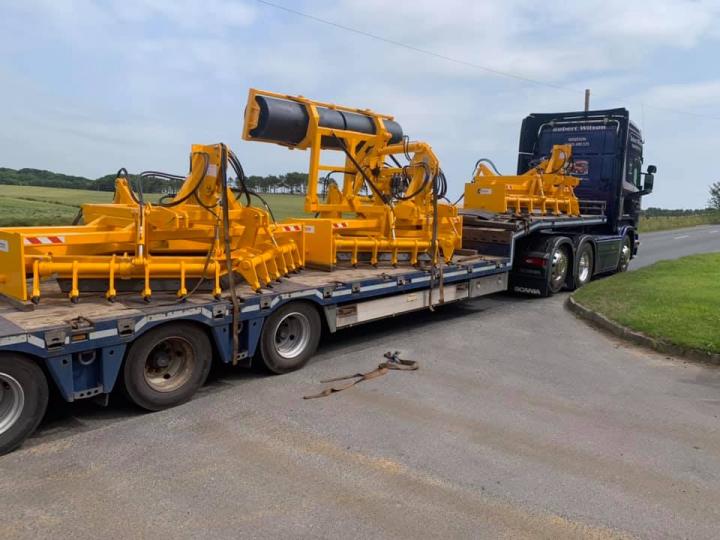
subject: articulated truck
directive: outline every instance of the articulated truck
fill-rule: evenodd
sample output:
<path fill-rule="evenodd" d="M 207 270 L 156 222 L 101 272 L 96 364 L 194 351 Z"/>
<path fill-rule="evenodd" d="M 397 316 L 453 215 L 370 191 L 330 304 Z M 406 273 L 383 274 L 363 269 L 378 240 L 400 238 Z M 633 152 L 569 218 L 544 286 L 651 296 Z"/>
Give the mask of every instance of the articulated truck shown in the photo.
<path fill-rule="evenodd" d="M 228 284 L 220 261 L 205 264 L 215 269 L 210 288 L 199 287 L 193 294 L 162 290 L 143 295 L 113 287 L 111 298 L 77 286 L 79 263 L 68 265 L 70 286 L 49 278 L 39 285 L 33 281 L 33 266 L 25 274 L 11 275 L 7 268 L 0 268 L 0 280 L 27 280 L 23 288 L 43 290 L 38 305 L 7 297 L 0 302 L 0 453 L 15 449 L 36 430 L 45 413 L 51 386 L 66 402 L 91 399 L 107 406 L 111 393 L 122 389 L 131 401 L 150 412 L 187 402 L 206 380 L 212 361 L 247 367 L 254 361 L 263 362 L 271 373 L 283 374 L 301 368 L 312 357 L 324 332 L 336 332 L 358 324 L 509 290 L 523 296 L 547 296 L 582 286 L 598 275 L 625 271 L 639 246 L 638 222 L 641 198 L 652 191 L 655 166 L 643 170 L 643 140 L 625 108 L 584 112 L 529 115 L 521 125 L 517 175 L 524 175 L 549 157 L 555 147 L 572 146 L 572 160 L 562 166 L 576 181 L 574 192 L 579 202 L 579 212 L 569 214 L 520 212 L 493 213 L 466 205 L 458 210 L 463 244 L 448 259 L 417 256 L 413 266 L 387 257 L 367 262 L 340 257 L 330 269 L 306 269 L 253 285 L 240 279 Z M 182 289 L 196 285 L 184 273 L 192 270 L 179 262 Z M 112 262 L 92 262 L 98 267 L 123 269 L 113 254 Z M 164 210 L 146 214 L 148 221 L 176 215 Z M 23 247 L 2 239 L 0 253 Z M 128 192 L 126 205 L 146 205 Z M 275 256 L 281 267 L 289 256 L 288 251 Z M 299 226 L 279 224 L 293 235 Z M 32 235 L 37 245 L 52 242 Z M 68 301 L 67 286 L 74 290 L 73 302 Z M 330 144 L 340 148 L 344 143 L 335 137 Z M 230 220 L 241 211 L 229 209 Z M 403 179 L 398 175 L 389 179 L 396 184 Z M 333 224 L 342 229 L 342 215 Z M 305 233 L 314 225 L 304 220 Z M 51 236 L 62 242 L 63 232 Z M 187 240 L 189 250 L 198 239 Z M 257 211 L 252 219 L 265 219 Z"/>

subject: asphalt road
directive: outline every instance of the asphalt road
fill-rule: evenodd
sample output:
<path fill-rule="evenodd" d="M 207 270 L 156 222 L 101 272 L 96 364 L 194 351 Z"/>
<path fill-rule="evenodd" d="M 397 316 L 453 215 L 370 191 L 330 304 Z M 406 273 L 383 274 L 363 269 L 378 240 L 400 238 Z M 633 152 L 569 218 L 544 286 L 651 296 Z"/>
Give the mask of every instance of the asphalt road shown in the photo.
<path fill-rule="evenodd" d="M 511 538 L 716 538 L 720 529 L 720 369 L 680 361 L 620 343 L 578 321 L 563 308 L 564 295 L 538 300 L 499 295 L 341 332 L 325 341 L 314 361 L 302 371 L 280 377 L 240 371 L 220 371 L 192 403 L 156 414 L 141 414 L 125 405 L 101 409 L 90 404 L 56 405 L 38 435 L 17 452 L 0 458 L 0 501 L 4 538 L 21 537 L 248 538 L 425 538 L 430 537 Z M 373 369 L 385 351 L 397 349 L 422 363 L 419 372 L 394 372 L 328 398 L 305 401 L 302 396 L 320 389 L 319 379 Z M 684 249 L 669 240 L 686 233 L 702 251 L 717 245 L 719 235 L 699 230 L 642 235 L 640 265 Z"/>
<path fill-rule="evenodd" d="M 631 262 L 631 268 L 637 268 L 651 264 L 660 260 L 677 258 L 698 253 L 711 252 L 720 252 L 720 225 L 710 225 L 691 228 L 641 234 L 640 239 L 641 243 L 638 252 L 638 256 Z"/>

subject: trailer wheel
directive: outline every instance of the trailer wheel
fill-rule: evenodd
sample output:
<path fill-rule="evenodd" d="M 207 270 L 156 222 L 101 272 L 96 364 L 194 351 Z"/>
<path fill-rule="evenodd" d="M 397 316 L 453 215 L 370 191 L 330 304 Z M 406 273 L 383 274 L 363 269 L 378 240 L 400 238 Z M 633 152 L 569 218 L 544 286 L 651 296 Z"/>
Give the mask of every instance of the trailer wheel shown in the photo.
<path fill-rule="evenodd" d="M 626 234 L 623 238 L 622 243 L 621 250 L 618 263 L 617 272 L 623 272 L 627 271 L 629 266 L 632 255 L 632 239 L 630 235 Z"/>
<path fill-rule="evenodd" d="M 208 338 L 203 330 L 194 325 L 185 323 L 173 323 L 151 330 L 137 339 L 131 346 L 128 352 L 123 369 L 123 389 L 128 398 L 139 407 L 151 411 L 156 411 L 172 407 L 188 401 L 204 383 L 210 371 L 212 355 L 212 349 Z"/>
<path fill-rule="evenodd" d="M 316 350 L 321 336 L 321 321 L 318 312 L 312 305 L 302 302 L 292 302 L 281 307 L 265 321 L 261 337 L 260 350 L 262 359 L 266 367 L 275 374 L 284 374 L 302 368 L 309 360 Z"/>
<path fill-rule="evenodd" d="M 579 288 L 590 282 L 593 276 L 594 266 L 594 250 L 592 244 L 588 242 L 582 244 L 577 252 L 574 277 L 574 284 L 575 288 Z"/>
<path fill-rule="evenodd" d="M 552 249 L 550 256 L 550 266 L 548 270 L 548 290 L 551 295 L 561 291 L 567 280 L 568 270 L 570 266 L 570 261 L 568 253 L 568 247 L 564 244 L 560 244 L 556 243 Z"/>
<path fill-rule="evenodd" d="M 46 378 L 42 370 L 35 361 L 21 355 L 11 353 L 0 357 L 0 455 L 10 452 L 20 446 L 24 440 L 34 432 L 45 414 L 48 401 L 48 387 Z"/>

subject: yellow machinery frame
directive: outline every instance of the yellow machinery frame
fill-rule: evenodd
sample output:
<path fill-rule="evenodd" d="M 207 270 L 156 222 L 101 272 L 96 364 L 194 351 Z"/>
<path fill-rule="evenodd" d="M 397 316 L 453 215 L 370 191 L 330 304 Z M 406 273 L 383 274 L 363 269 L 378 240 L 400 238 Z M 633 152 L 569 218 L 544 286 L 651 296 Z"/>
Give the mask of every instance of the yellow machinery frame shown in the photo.
<path fill-rule="evenodd" d="M 42 280 L 53 276 L 70 280 L 69 299 L 77 302 L 83 282 L 99 281 L 105 284 L 105 296 L 112 301 L 116 296 L 121 280 L 142 280 L 142 297 L 149 301 L 152 294 L 153 280 L 170 280 L 177 285 L 177 295 L 182 298 L 188 294 L 188 279 L 211 280 L 213 294 L 218 297 L 223 291 L 222 278 L 231 272 L 239 274 L 255 290 L 303 266 L 304 236 L 301 224 L 271 224 L 265 210 L 242 206 L 226 183 L 225 170 L 229 150 L 222 144 L 211 145 L 192 145 L 191 170 L 178 193 L 167 203 L 152 204 L 143 202 L 130 188 L 127 178 L 119 174 L 113 202 L 108 204 L 86 204 L 81 207 L 85 225 L 52 227 L 21 227 L 0 229 L 0 293 L 21 300 L 40 301 Z M 26 279 L 30 276 L 30 292 Z"/>
<path fill-rule="evenodd" d="M 443 177 L 437 157 L 427 143 L 407 141 L 391 143 L 392 134 L 385 125 L 394 118 L 368 110 L 345 107 L 304 98 L 250 88 L 245 114 L 243 138 L 251 141 L 272 142 L 294 149 L 310 150 L 308 181 L 304 210 L 317 217 L 296 220 L 305 224 L 306 240 L 306 262 L 315 266 L 329 269 L 336 265 L 339 252 L 347 253 L 353 266 L 358 263 L 360 253 L 369 254 L 369 263 L 377 264 L 382 253 L 389 254 L 391 263 L 396 266 L 402 253 L 411 264 L 417 264 L 419 255 L 427 252 L 433 262 L 437 262 L 440 252 L 446 261 L 451 258 L 454 250 L 461 247 L 462 223 L 455 206 L 438 202 L 432 185 Z M 258 126 L 262 112 L 257 97 L 269 98 L 298 104 L 305 108 L 307 119 L 306 135 L 298 142 L 286 142 L 254 136 L 253 131 Z M 372 121 L 375 132 L 369 133 L 321 125 L 321 109 L 361 116 Z M 319 197 L 320 179 L 322 173 L 340 173 L 343 178 L 341 188 L 329 183 L 325 201 Z M 345 152 L 344 166 L 323 163 L 323 152 Z M 400 200 L 392 186 L 400 181 L 404 182 Z M 395 156 L 407 156 L 409 164 L 401 166 Z M 363 186 L 371 187 L 371 194 L 363 194 Z"/>
<path fill-rule="evenodd" d="M 554 145 L 550 157 L 522 175 L 512 176 L 499 175 L 484 163 L 478 163 L 473 175 L 473 181 L 465 184 L 464 205 L 465 209 L 475 209 L 501 213 L 579 216 L 580 212 L 578 200 L 574 193 L 574 189 L 579 183 L 578 178 L 570 175 L 572 163 L 572 145 Z"/>

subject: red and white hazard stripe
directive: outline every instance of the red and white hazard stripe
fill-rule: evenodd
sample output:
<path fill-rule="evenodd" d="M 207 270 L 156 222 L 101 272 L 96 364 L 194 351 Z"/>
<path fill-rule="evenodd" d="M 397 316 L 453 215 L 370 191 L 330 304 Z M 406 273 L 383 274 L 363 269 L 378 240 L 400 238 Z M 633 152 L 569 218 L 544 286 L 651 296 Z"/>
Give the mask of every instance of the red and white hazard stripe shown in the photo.
<path fill-rule="evenodd" d="M 298 225 L 284 225 L 283 227 L 282 225 L 282 230 L 286 232 L 298 232 L 302 231 L 302 226 Z"/>
<path fill-rule="evenodd" d="M 333 228 L 337 229 L 341 229 L 349 227 L 347 222 L 334 222 L 333 224 Z"/>
<path fill-rule="evenodd" d="M 65 240 L 64 236 L 37 236 L 33 237 L 24 237 L 24 245 L 51 245 L 64 244 Z"/>

